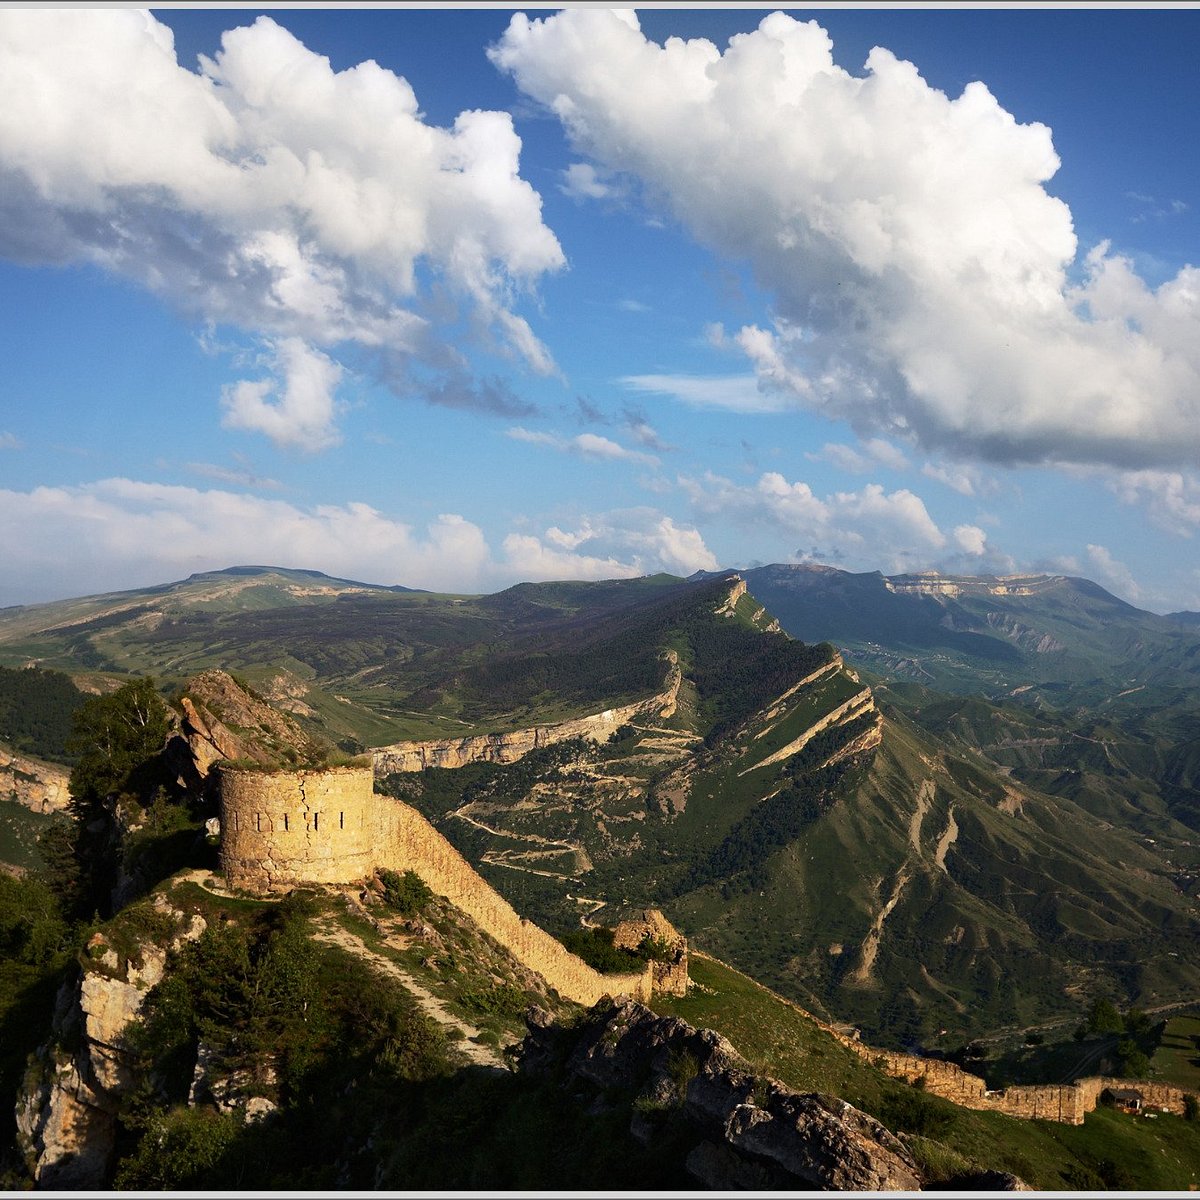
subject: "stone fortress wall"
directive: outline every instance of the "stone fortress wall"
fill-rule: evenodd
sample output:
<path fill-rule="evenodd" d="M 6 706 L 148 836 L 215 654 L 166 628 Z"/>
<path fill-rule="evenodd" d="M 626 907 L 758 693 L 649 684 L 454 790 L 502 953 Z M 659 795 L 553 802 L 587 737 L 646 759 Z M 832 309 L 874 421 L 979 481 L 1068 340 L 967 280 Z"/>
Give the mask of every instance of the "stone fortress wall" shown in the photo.
<path fill-rule="evenodd" d="M 431 889 L 447 898 L 566 998 L 589 1007 L 606 995 L 624 994 L 645 1002 L 655 992 L 681 995 L 687 986 L 686 953 L 670 964 L 651 961 L 641 973 L 601 975 L 564 948 L 556 939 L 518 914 L 475 870 L 435 827 L 408 804 L 375 793 L 370 765 L 293 772 L 221 767 L 221 866 L 231 885 L 259 894 L 285 892 L 302 883 L 349 884 L 364 878 L 377 868 L 415 871 Z M 1004 1113 L 1015 1117 L 1081 1124 L 1107 1088 L 1133 1088 L 1141 1094 L 1145 1109 L 1184 1114 L 1184 1090 L 1164 1083 L 1091 1076 L 1066 1085 L 1020 1085 L 989 1091 L 984 1080 L 951 1063 L 870 1047 L 839 1029 L 804 1013 L 844 1045 L 888 1074 L 967 1108 Z M 648 915 L 645 932 L 636 921 L 620 927 L 623 942 L 664 934 Z"/>
<path fill-rule="evenodd" d="M 1017 1118 L 1049 1120 L 1079 1125 L 1099 1104 L 1106 1089 L 1131 1089 L 1140 1093 L 1144 1111 L 1163 1111 L 1182 1116 L 1185 1110 L 1185 1090 L 1159 1082 L 1097 1076 L 1079 1079 L 1068 1085 L 1016 1085 L 1003 1089 L 989 1090 L 984 1080 L 953 1063 L 869 1047 L 836 1028 L 817 1022 L 846 1046 L 890 1075 L 910 1083 L 916 1083 L 930 1093 L 971 1109 L 1000 1112 Z"/>
<path fill-rule="evenodd" d="M 432 890 L 447 898 L 528 967 L 538 973 L 566 999 L 590 1006 L 606 995 L 624 994 L 645 1002 L 657 983 L 660 991 L 686 985 L 686 966 L 664 973 L 662 964 L 649 963 L 641 973 L 602 975 L 565 949 L 558 940 L 521 916 L 472 868 L 451 843 L 415 810 L 400 801 L 374 793 L 371 766 L 349 767 L 293 772 L 220 768 L 221 820 L 221 867 L 231 885 L 259 894 L 283 893 L 302 883 L 348 884 L 362 879 L 378 868 L 416 872 Z"/>

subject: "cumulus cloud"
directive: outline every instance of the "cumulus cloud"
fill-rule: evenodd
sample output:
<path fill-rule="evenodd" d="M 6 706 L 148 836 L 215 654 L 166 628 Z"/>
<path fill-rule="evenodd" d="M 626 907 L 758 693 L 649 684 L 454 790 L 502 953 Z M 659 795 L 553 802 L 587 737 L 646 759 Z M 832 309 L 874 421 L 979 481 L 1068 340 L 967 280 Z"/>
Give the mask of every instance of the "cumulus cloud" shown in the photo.
<path fill-rule="evenodd" d="M 803 545 L 803 556 L 817 560 L 850 563 L 866 569 L 910 570 L 930 566 L 949 550 L 971 550 L 972 538 L 965 532 L 951 539 L 936 525 L 921 499 L 907 488 L 888 492 L 875 482 L 853 492 L 836 492 L 822 499 L 803 481 L 790 482 L 778 472 L 766 472 L 754 484 L 742 485 L 711 472 L 700 478 L 681 476 L 677 482 L 699 514 L 731 518 L 755 526 L 772 526 Z M 982 550 L 982 532 L 977 542 Z"/>
<path fill-rule="evenodd" d="M 569 165 L 563 172 L 563 181 L 559 188 L 563 193 L 573 198 L 594 200 L 620 198 L 624 192 L 622 188 L 603 178 L 591 163 L 576 162 Z"/>
<path fill-rule="evenodd" d="M 1136 602 L 1141 596 L 1141 590 L 1128 567 L 1123 562 L 1117 561 L 1105 546 L 1096 544 L 1088 544 L 1086 549 L 1091 568 L 1099 582 L 1132 601 Z"/>
<path fill-rule="evenodd" d="M 553 525 L 540 536 L 511 534 L 503 541 L 508 564 L 525 579 L 630 577 L 663 571 L 686 576 L 698 570 L 716 570 L 719 564 L 696 528 L 677 525 L 672 518 L 652 508 L 637 508 L 584 517 L 573 529 L 566 530 Z"/>
<path fill-rule="evenodd" d="M 855 474 L 865 474 L 882 467 L 901 471 L 908 466 L 908 461 L 903 452 L 886 440 L 878 438 L 865 439 L 858 448 L 840 443 L 827 443 L 820 452 L 807 455 L 811 460 L 824 460 L 844 471 Z"/>
<path fill-rule="evenodd" d="M 953 464 L 926 462 L 921 469 L 921 473 L 926 477 L 936 481 L 964 496 L 971 497 L 995 491 L 995 482 L 987 475 L 970 464 Z"/>
<path fill-rule="evenodd" d="M 62 596 L 128 588 L 246 562 L 302 568 L 318 567 L 330 573 L 381 582 L 468 591 L 490 577 L 491 556 L 481 529 L 457 514 L 439 515 L 422 533 L 360 502 L 302 508 L 287 502 L 220 489 L 201 489 L 116 478 L 74 487 L 40 487 L 26 493 L 0 489 L 0 554 L 8 564 L 2 604 L 52 598 L 46 591 Z"/>
<path fill-rule="evenodd" d="M 221 51 L 192 72 L 177 62 L 170 30 L 147 13 L 127 9 L 9 10 L 0 11 L 0 254 L 27 263 L 87 262 L 137 282 L 192 316 L 259 334 L 278 350 L 298 340 L 330 354 L 343 342 L 386 355 L 436 363 L 442 348 L 437 316 L 419 281 L 426 270 L 479 327 L 537 372 L 553 372 L 551 356 L 515 308 L 519 294 L 565 262 L 559 243 L 541 220 L 541 198 L 519 174 L 520 141 L 506 112 L 466 111 L 448 129 L 426 123 L 408 81 L 369 61 L 339 72 L 267 16 L 223 34 Z M 290 440 L 282 424 L 290 396 L 247 383 L 230 402 L 242 425 L 310 449 L 329 440 L 330 427 L 308 428 Z"/>
<path fill-rule="evenodd" d="M 1143 507 L 1153 522 L 1160 527 L 1181 536 L 1190 536 L 1200 524 L 1200 479 L 1190 472 L 1151 470 L 1110 473 L 1106 480 L 1107 487 L 1125 503 Z"/>
<path fill-rule="evenodd" d="M 324 354 L 295 337 L 281 339 L 272 349 L 271 366 L 274 378 L 238 382 L 225 388 L 222 395 L 223 425 L 228 428 L 263 433 L 281 447 L 311 452 L 328 448 L 341 440 L 335 429 L 335 393 L 343 373 L 343 369 Z"/>
<path fill-rule="evenodd" d="M 660 461 L 656 456 L 627 448 L 611 439 L 592 433 L 584 433 L 568 438 L 544 431 L 535 431 L 518 426 L 507 430 L 507 436 L 515 440 L 537 445 L 543 445 L 562 452 L 574 454 L 592 460 L 624 461 L 656 466 Z"/>
<path fill-rule="evenodd" d="M 540 536 L 512 532 L 494 550 L 480 526 L 458 514 L 441 514 L 421 529 L 360 502 L 308 507 L 227 489 L 208 489 L 113 478 L 71 487 L 39 487 L 28 492 L 0 489 L 0 557 L 8 564 L 0 583 L 0 605 L 34 602 L 153 584 L 245 562 L 320 569 L 339 576 L 460 592 L 490 591 L 527 579 L 629 577 L 660 570 L 684 574 L 718 565 L 698 531 L 652 508 L 637 508 L 582 518 L 571 531 L 552 526 Z"/>
<path fill-rule="evenodd" d="M 748 326 L 734 336 L 778 407 L 803 407 L 849 422 L 863 435 L 909 438 L 930 449 L 1007 464 L 1047 462 L 1104 463 L 1126 468 L 1180 467 L 1200 453 L 1200 271 L 1189 266 L 1155 289 L 1138 277 L 1129 260 L 1102 243 L 1085 255 L 1075 283 L 1078 245 L 1069 208 L 1045 189 L 1060 164 L 1046 125 L 1018 123 L 979 81 L 952 98 L 928 85 L 915 66 L 875 47 L 858 76 L 835 65 L 829 36 L 819 25 L 776 12 L 720 50 L 709 41 L 673 39 L 661 46 L 644 37 L 633 14 L 578 7 L 536 21 L 516 14 L 490 56 L 525 92 L 557 114 L 576 149 L 603 169 L 640 182 L 647 204 L 668 211 L 703 242 L 724 256 L 748 262 L 775 302 L 770 327 Z"/>

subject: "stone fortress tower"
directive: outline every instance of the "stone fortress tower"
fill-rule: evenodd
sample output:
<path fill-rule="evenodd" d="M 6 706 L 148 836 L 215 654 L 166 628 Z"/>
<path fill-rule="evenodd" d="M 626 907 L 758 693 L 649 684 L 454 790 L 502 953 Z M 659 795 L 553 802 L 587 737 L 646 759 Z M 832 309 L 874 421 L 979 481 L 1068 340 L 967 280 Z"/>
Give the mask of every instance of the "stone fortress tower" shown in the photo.
<path fill-rule="evenodd" d="M 221 830 L 220 866 L 232 886 L 259 895 L 280 894 L 303 884 L 354 884 L 380 868 L 415 871 L 433 891 L 446 897 L 527 966 L 542 975 L 564 997 L 589 1006 L 604 996 L 623 994 L 645 1001 L 653 992 L 683 994 L 688 984 L 686 942 L 659 913 L 647 923 L 630 923 L 622 944 L 638 946 L 646 935 L 675 944 L 673 961 L 650 961 L 640 973 L 601 975 L 538 926 L 521 917 L 426 819 L 407 804 L 374 792 L 371 765 L 281 770 L 220 765 L 215 768 L 219 782 Z"/>
<path fill-rule="evenodd" d="M 221 868 L 232 886 L 256 893 L 286 891 L 302 883 L 345 884 L 368 876 L 380 862 L 381 797 L 374 795 L 371 766 L 352 766 L 293 771 L 270 771 L 219 766 L 221 813 Z"/>

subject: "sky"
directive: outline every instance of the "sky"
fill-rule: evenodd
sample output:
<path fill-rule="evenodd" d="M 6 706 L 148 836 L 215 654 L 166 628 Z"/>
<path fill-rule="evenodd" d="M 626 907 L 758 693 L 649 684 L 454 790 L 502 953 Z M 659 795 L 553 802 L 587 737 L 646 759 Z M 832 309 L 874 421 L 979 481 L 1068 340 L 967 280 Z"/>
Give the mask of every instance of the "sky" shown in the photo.
<path fill-rule="evenodd" d="M 370 582 L 478 594 L 530 579 L 596 579 L 813 561 L 853 571 L 1078 574 L 1151 611 L 1200 610 L 1200 268 L 1200 8 L 962 8 L 327 9 L 0 9 L 0 607 L 157 584 L 241 563 L 303 568 Z"/>

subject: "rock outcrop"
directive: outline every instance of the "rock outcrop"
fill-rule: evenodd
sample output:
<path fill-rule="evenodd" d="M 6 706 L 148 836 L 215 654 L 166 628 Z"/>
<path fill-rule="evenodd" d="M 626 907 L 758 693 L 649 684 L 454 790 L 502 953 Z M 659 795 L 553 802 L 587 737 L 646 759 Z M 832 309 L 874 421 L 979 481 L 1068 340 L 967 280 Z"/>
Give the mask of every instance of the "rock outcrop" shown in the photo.
<path fill-rule="evenodd" d="M 631 1134 L 647 1144 L 673 1116 L 684 1118 L 695 1138 L 685 1164 L 698 1183 L 721 1190 L 918 1190 L 923 1178 L 905 1145 L 876 1120 L 845 1102 L 815 1093 L 801 1094 L 772 1079 L 756 1076 L 728 1041 L 712 1030 L 698 1030 L 676 1017 L 659 1017 L 636 1001 L 597 1005 L 582 1025 L 569 1029 L 555 1026 L 538 1010 L 529 1015 L 529 1032 L 518 1053 L 521 1069 L 535 1074 L 560 1072 L 570 1086 L 586 1085 L 597 1093 L 597 1103 L 614 1103 L 615 1096 L 631 1097 Z"/>
<path fill-rule="evenodd" d="M 373 750 L 376 775 L 382 777 L 394 772 L 416 772 L 429 767 L 458 768 L 477 762 L 504 764 L 514 763 L 532 751 L 567 740 L 582 738 L 604 743 L 620 726 L 640 720 L 667 718 L 675 712 L 681 680 L 681 672 L 672 654 L 667 685 L 663 691 L 646 699 L 572 720 L 518 730 L 431 741 L 403 742 Z"/>
<path fill-rule="evenodd" d="M 148 992 L 163 978 L 168 951 L 202 935 L 206 923 L 197 914 L 186 920 L 159 895 L 153 905 L 176 929 L 167 946 L 144 942 L 132 958 L 124 955 L 97 933 L 87 947 L 88 966 L 60 989 L 52 1024 L 51 1038 L 30 1064 L 17 1104 L 18 1139 L 35 1185 L 43 1189 L 94 1189 L 105 1183 L 116 1139 L 116 1117 L 123 1092 L 133 1081 L 125 1035 L 130 1024 L 139 1014 Z"/>
<path fill-rule="evenodd" d="M 0 745 L 0 798 L 14 801 L 36 812 L 49 814 L 64 810 L 69 802 L 69 772 L 67 768 L 18 754 Z"/>
<path fill-rule="evenodd" d="M 168 743 L 167 756 L 183 787 L 198 789 L 208 783 L 213 765 L 223 761 L 256 764 L 271 767 L 317 762 L 324 758 L 329 748 L 306 733 L 295 721 L 246 689 L 224 670 L 204 671 L 189 681 L 180 700 L 181 717 L 179 733 Z"/>

